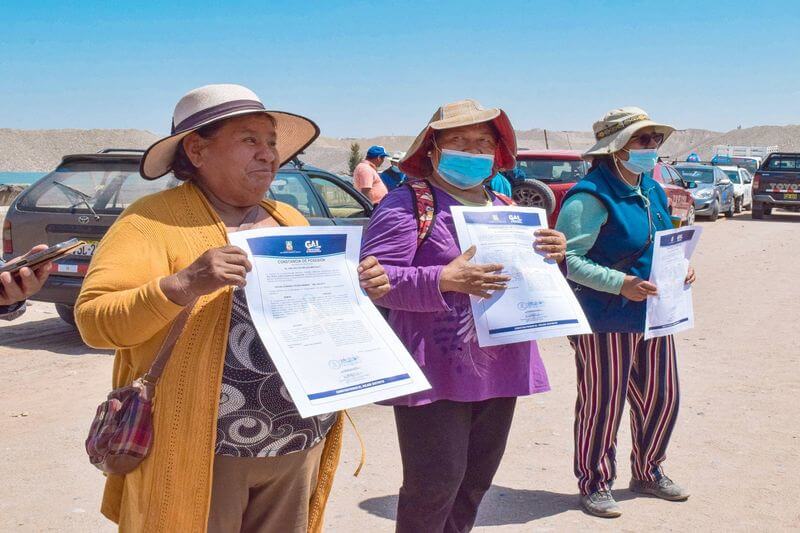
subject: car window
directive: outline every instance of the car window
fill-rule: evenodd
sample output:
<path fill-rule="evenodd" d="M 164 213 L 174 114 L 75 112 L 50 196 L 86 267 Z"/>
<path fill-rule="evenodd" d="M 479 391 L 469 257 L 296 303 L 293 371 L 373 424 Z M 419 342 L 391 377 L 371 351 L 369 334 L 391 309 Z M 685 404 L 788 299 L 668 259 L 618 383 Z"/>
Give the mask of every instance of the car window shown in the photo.
<path fill-rule="evenodd" d="M 268 194 L 272 199 L 286 203 L 292 206 L 301 212 L 305 217 L 325 217 L 326 215 L 322 207 L 313 192 L 308 182 L 302 174 L 294 172 L 279 172 L 270 187 Z"/>
<path fill-rule="evenodd" d="M 739 175 L 739 171 L 737 170 L 727 170 L 723 172 L 729 177 L 732 182 L 738 184 L 742 183 Z"/>
<path fill-rule="evenodd" d="M 790 156 L 779 156 L 775 157 L 771 157 L 767 163 L 767 168 L 770 170 L 800 170 L 800 157 Z"/>
<path fill-rule="evenodd" d="M 684 184 L 682 179 L 679 173 L 675 170 L 671 168 L 668 168 L 669 173 L 672 180 L 675 185 L 683 187 Z"/>
<path fill-rule="evenodd" d="M 728 178 L 728 177 L 725 172 L 717 168 L 714 168 L 714 179 L 715 183 L 719 183 L 720 181 L 725 179 Z"/>
<path fill-rule="evenodd" d="M 583 178 L 586 173 L 586 168 L 582 160 L 565 160 L 531 159 L 529 160 L 518 160 L 515 172 L 515 177 L 523 179 L 535 179 L 543 181 L 577 181 Z"/>
<path fill-rule="evenodd" d="M 85 161 L 64 164 L 35 184 L 18 204 L 21 209 L 31 209 L 51 211 L 88 212 L 94 211 L 98 213 L 118 214 L 132 203 L 145 195 L 156 193 L 179 183 L 171 175 L 157 180 L 146 180 L 138 173 L 138 164 L 130 162 L 104 161 Z"/>
<path fill-rule="evenodd" d="M 332 216 L 336 218 L 364 218 L 368 216 L 365 207 L 348 191 L 336 183 L 319 175 L 309 174 L 310 181 L 327 206 Z"/>
<path fill-rule="evenodd" d="M 750 173 L 746 170 L 742 169 L 743 170 L 740 170 L 743 182 L 744 183 L 749 185 L 752 181 L 752 177 Z"/>
<path fill-rule="evenodd" d="M 685 167 L 678 167 L 677 169 L 683 178 L 688 181 L 692 181 L 700 183 L 713 184 L 715 178 L 714 169 L 709 168 Z"/>

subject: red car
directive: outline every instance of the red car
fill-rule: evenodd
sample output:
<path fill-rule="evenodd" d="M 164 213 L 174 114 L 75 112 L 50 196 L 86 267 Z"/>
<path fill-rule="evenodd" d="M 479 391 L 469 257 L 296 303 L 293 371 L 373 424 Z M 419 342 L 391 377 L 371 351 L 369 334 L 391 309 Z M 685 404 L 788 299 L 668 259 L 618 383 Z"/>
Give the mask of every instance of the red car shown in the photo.
<path fill-rule="evenodd" d="M 504 173 L 511 182 L 513 194 L 513 198 L 518 205 L 544 208 L 548 213 L 549 226 L 554 228 L 563 197 L 572 186 L 586 175 L 588 168 L 588 163 L 581 158 L 581 152 L 573 150 L 536 150 L 520 149 L 517 154 L 517 164 L 514 170 Z"/>
<path fill-rule="evenodd" d="M 689 184 L 682 178 L 680 173 L 675 168 L 668 164 L 660 161 L 653 170 L 653 179 L 659 183 L 664 189 L 667 195 L 670 212 L 675 216 L 680 216 L 683 225 L 690 225 L 695 223 L 695 213 L 694 198 L 688 190 Z"/>

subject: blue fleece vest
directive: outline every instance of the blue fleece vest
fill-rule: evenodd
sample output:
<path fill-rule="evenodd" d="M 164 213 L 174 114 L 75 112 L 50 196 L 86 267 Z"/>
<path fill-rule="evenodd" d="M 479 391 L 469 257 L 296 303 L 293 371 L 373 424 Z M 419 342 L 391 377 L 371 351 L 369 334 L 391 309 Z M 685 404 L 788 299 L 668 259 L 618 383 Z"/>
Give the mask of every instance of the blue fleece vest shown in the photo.
<path fill-rule="evenodd" d="M 634 190 L 618 177 L 605 165 L 601 165 L 569 190 L 564 199 L 580 192 L 591 194 L 600 200 L 608 211 L 608 219 L 601 229 L 595 243 L 585 256 L 598 264 L 616 269 L 645 280 L 649 279 L 654 245 L 653 241 L 635 261 L 634 256 L 647 244 L 648 232 L 654 238 L 654 231 L 672 229 L 666 194 L 661 186 L 646 174 L 642 176 L 641 187 L 642 194 L 649 199 L 652 224 L 648 227 L 648 215 L 644 200 Z M 596 290 L 570 282 L 594 332 L 644 332 L 646 301 L 634 302 L 622 296 Z"/>

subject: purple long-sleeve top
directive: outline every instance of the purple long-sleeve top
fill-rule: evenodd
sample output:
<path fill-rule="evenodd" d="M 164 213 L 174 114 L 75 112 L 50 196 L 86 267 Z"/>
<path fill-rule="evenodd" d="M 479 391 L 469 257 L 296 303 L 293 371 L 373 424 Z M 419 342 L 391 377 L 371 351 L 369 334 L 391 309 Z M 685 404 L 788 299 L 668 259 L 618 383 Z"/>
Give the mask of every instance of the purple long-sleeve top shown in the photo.
<path fill-rule="evenodd" d="M 389 310 L 388 322 L 419 365 L 433 387 L 429 390 L 390 400 L 385 404 L 413 406 L 427 404 L 438 400 L 479 401 L 492 398 L 521 396 L 549 390 L 547 375 L 535 342 L 526 342 L 482 348 L 478 344 L 468 295 L 452 292 L 440 293 L 439 280 L 443 268 L 460 254 L 450 206 L 461 204 L 446 192 L 434 187 L 437 208 L 435 221 L 429 237 L 417 248 L 417 224 L 412 191 L 407 187 L 400 187 L 384 198 L 374 213 L 364 236 L 361 257 L 374 255 L 386 269 L 392 290 L 375 303 Z M 494 205 L 504 205 L 501 201 L 494 199 Z"/>

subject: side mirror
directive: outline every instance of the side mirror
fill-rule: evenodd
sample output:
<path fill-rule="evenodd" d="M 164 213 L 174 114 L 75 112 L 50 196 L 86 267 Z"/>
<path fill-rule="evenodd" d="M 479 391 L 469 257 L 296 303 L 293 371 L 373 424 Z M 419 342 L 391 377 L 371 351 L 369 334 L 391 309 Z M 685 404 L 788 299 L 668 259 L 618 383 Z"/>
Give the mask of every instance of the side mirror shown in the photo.
<path fill-rule="evenodd" d="M 694 181 L 686 181 L 685 184 L 686 188 L 691 189 L 697 188 L 697 183 Z"/>
<path fill-rule="evenodd" d="M 729 185 L 733 182 L 730 181 L 730 179 L 722 179 L 717 183 L 720 185 Z"/>

